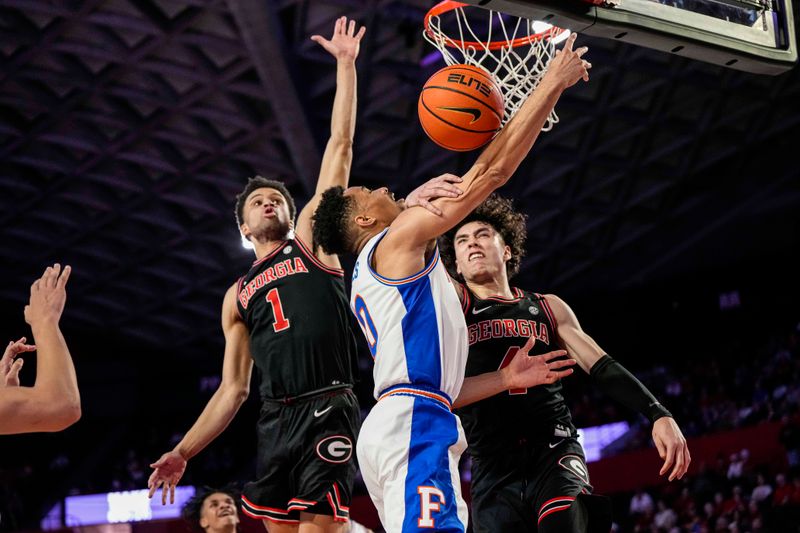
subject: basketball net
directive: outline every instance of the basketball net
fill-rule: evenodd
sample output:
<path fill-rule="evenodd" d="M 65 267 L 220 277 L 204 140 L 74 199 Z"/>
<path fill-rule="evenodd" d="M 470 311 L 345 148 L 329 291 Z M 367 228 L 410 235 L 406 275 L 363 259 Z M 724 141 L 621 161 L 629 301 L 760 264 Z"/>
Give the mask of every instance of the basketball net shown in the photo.
<path fill-rule="evenodd" d="M 555 45 L 568 36 L 569 32 L 545 23 L 483 9 L 470 9 L 473 21 L 471 25 L 464 8 L 473 6 L 453 1 L 445 1 L 436 5 L 426 14 L 424 38 L 439 50 L 448 65 L 467 64 L 480 67 L 491 73 L 501 89 L 504 99 L 503 126 L 513 117 L 527 98 L 539 84 L 550 60 L 555 54 Z M 548 131 L 560 120 L 554 110 L 548 117 L 542 130 Z M 442 27 L 443 17 L 450 17 L 446 24 L 457 28 L 458 36 L 446 34 Z M 486 24 L 485 39 L 480 39 L 471 26 Z M 487 19 L 478 23 L 477 18 Z"/>

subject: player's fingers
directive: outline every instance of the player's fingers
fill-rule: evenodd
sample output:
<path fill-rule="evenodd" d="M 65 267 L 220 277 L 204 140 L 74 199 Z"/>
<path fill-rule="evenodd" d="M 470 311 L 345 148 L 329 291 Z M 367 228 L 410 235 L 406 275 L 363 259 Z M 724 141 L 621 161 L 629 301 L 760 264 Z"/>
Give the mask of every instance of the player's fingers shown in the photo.
<path fill-rule="evenodd" d="M 162 505 L 166 505 L 166 502 L 168 490 L 168 483 L 164 482 L 162 486 Z"/>
<path fill-rule="evenodd" d="M 672 481 L 680 476 L 679 475 L 683 470 L 684 465 L 683 450 L 681 446 L 675 446 L 675 461 L 674 466 L 668 480 Z"/>
<path fill-rule="evenodd" d="M 171 483 L 170 486 L 170 504 L 174 504 L 174 498 L 176 483 Z"/>
<path fill-rule="evenodd" d="M 355 38 L 360 41 L 363 37 L 366 31 L 366 27 L 364 26 L 362 26 L 356 35 Z"/>
<path fill-rule="evenodd" d="M 57 279 L 58 271 L 60 271 L 60 266 L 57 271 L 58 264 L 52 267 L 48 268 L 46 275 L 43 281 L 43 288 L 49 288 L 53 287 L 56 279 Z"/>
<path fill-rule="evenodd" d="M 419 204 L 420 205 L 432 213 L 440 217 L 442 213 L 440 209 L 427 200 L 423 199 L 420 199 Z"/>
<path fill-rule="evenodd" d="M 347 33 L 348 36 L 353 37 L 355 33 L 355 29 L 356 23 L 354 20 L 350 20 L 348 28 Z"/>
<path fill-rule="evenodd" d="M 544 354 L 545 362 L 549 363 L 555 359 L 566 356 L 568 351 L 564 350 L 555 350 Z"/>
<path fill-rule="evenodd" d="M 337 19 L 335 24 L 334 35 L 343 33 L 343 29 L 345 21 L 346 21 L 346 16 L 345 18 L 344 16 Z"/>
<path fill-rule="evenodd" d="M 685 471 L 684 473 L 688 472 L 689 467 L 692 461 L 690 452 L 687 443 L 684 443 L 684 453 L 686 458 Z"/>
<path fill-rule="evenodd" d="M 159 484 L 160 483 L 154 480 L 155 472 L 150 478 L 148 481 L 148 498 L 152 498 L 158 488 Z"/>
<path fill-rule="evenodd" d="M 525 344 L 520 350 L 520 352 L 525 352 L 523 353 L 528 354 L 530 350 L 534 347 L 536 341 L 536 337 L 532 334 L 528 339 Z"/>
<path fill-rule="evenodd" d="M 577 33 L 571 33 L 570 35 L 565 42 L 563 49 L 564 50 L 572 51 L 574 43 L 577 37 Z"/>
<path fill-rule="evenodd" d="M 549 369 L 553 370 L 557 370 L 574 366 L 577 362 L 573 359 L 561 359 L 563 360 L 553 361 L 547 365 Z"/>
<path fill-rule="evenodd" d="M 660 473 L 662 475 L 670 471 L 670 470 L 675 463 L 676 448 L 673 444 L 669 443 L 666 446 L 666 456 L 664 464 Z"/>
<path fill-rule="evenodd" d="M 569 369 L 561 370 L 557 370 L 551 371 L 550 377 L 547 379 L 551 379 L 550 383 L 553 383 L 558 380 L 568 376 L 575 372 L 571 368 Z"/>
<path fill-rule="evenodd" d="M 446 182 L 455 183 L 459 183 L 463 181 L 462 177 L 454 174 L 448 173 L 446 173 L 439 176 L 439 179 Z"/>
<path fill-rule="evenodd" d="M 684 441 L 679 447 L 679 454 L 681 462 L 680 468 L 676 470 L 676 479 L 682 479 L 687 472 L 691 459 L 689 455 L 688 448 Z"/>
<path fill-rule="evenodd" d="M 64 268 L 58 280 L 58 284 L 59 288 L 64 288 L 69 280 L 72 270 L 70 265 L 64 266 Z"/>
<path fill-rule="evenodd" d="M 588 52 L 588 48 L 586 45 L 575 50 L 575 54 L 580 58 L 581 57 L 587 52 Z"/>
<path fill-rule="evenodd" d="M 683 459 L 683 467 L 677 478 L 682 479 L 684 475 L 688 472 L 689 465 L 691 461 L 690 455 L 689 454 L 688 447 L 685 442 L 684 442 L 681 448 L 682 455 Z"/>
<path fill-rule="evenodd" d="M 440 185 L 432 188 L 430 192 L 431 192 L 430 197 L 436 198 L 437 197 L 457 197 L 461 195 L 463 191 L 454 185 L 444 183 Z"/>
<path fill-rule="evenodd" d="M 6 385 L 19 386 L 19 374 L 22 368 L 24 363 L 24 359 L 17 359 L 11 366 L 6 377 Z"/>

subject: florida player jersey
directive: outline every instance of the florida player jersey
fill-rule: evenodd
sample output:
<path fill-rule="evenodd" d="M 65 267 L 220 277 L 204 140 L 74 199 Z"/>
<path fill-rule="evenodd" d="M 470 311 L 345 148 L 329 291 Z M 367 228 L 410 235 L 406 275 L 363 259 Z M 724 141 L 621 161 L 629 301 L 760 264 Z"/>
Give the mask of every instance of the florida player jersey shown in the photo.
<path fill-rule="evenodd" d="M 512 289 L 515 297 L 511 299 L 497 298 L 479 299 L 463 286 L 463 309 L 468 327 L 469 354 L 466 370 L 467 377 L 497 370 L 506 366 L 531 335 L 536 336 L 536 343 L 528 355 L 539 355 L 560 349 L 556 341 L 554 317 L 544 297 L 535 293 Z M 463 408 L 458 411 L 464 427 L 469 445 L 468 451 L 474 455 L 499 452 L 525 440 L 533 443 L 551 441 L 555 437 L 568 437 L 576 434 L 569 411 L 561 394 L 562 384 L 558 381 L 552 384 L 523 389 L 506 391 Z"/>
<path fill-rule="evenodd" d="M 330 268 L 319 261 L 300 239 L 288 239 L 268 255 L 255 262 L 248 273 L 238 281 L 237 307 L 250 333 L 250 349 L 261 380 L 260 391 L 262 398 L 281 398 L 298 395 L 334 385 L 353 383 L 356 355 L 355 340 L 352 333 L 342 270 Z"/>
<path fill-rule="evenodd" d="M 359 255 L 354 269 L 351 296 L 351 307 L 366 337 L 374 362 L 375 397 L 393 385 L 412 384 L 431 388 L 445 393 L 453 400 L 458 396 L 463 380 L 467 351 L 467 335 L 465 322 L 458 297 L 451 284 L 444 266 L 439 259 L 438 246 L 420 273 L 401 279 L 389 279 L 379 275 L 371 266 L 374 251 L 388 229 L 370 239 Z"/>

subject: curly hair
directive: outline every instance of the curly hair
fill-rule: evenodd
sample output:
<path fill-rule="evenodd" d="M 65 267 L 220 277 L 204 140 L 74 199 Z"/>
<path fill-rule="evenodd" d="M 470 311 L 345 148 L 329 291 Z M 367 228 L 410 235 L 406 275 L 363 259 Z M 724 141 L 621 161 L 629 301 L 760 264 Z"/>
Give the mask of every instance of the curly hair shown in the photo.
<path fill-rule="evenodd" d="M 343 195 L 344 190 L 340 185 L 328 189 L 323 193 L 318 206 L 313 216 L 313 243 L 315 250 L 319 245 L 327 254 L 343 254 L 351 251 L 353 235 L 349 225 L 355 205 L 355 199 Z"/>
<path fill-rule="evenodd" d="M 296 206 L 293 198 L 284 184 L 278 181 L 265 178 L 261 176 L 256 176 L 249 179 L 243 191 L 236 196 L 236 202 L 235 213 L 237 226 L 242 226 L 244 215 L 244 205 L 249 195 L 254 191 L 261 188 L 271 188 L 276 190 L 284 196 L 290 213 L 290 220 L 294 220 L 296 213 Z"/>
<path fill-rule="evenodd" d="M 454 245 L 454 240 L 457 230 L 471 222 L 484 222 L 493 227 L 501 236 L 505 244 L 509 246 L 511 251 L 511 258 L 506 264 L 507 275 L 511 278 L 518 273 L 521 261 L 525 254 L 525 244 L 527 236 L 527 230 L 526 225 L 527 215 L 514 210 L 512 201 L 492 193 L 485 201 L 469 214 L 457 225 L 439 238 L 440 255 L 447 269 L 454 278 L 463 281 L 463 277 L 456 271 L 456 257 Z"/>
<path fill-rule="evenodd" d="M 229 495 L 233 500 L 238 514 L 240 492 L 235 484 L 229 484 L 224 487 L 219 489 L 206 486 L 199 488 L 192 498 L 187 501 L 182 508 L 181 513 L 182 518 L 189 523 L 193 531 L 200 533 L 205 531 L 200 525 L 202 507 L 206 499 L 213 494 L 219 493 Z"/>

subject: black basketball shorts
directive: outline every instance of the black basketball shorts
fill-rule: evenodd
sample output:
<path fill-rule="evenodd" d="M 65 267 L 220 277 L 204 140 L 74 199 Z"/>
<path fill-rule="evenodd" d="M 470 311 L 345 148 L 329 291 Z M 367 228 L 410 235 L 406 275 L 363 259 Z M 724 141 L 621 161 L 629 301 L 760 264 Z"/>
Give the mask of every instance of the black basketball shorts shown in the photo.
<path fill-rule="evenodd" d="M 353 480 L 356 472 L 355 445 L 361 418 L 357 401 L 350 388 L 290 403 L 264 402 L 258 423 L 257 480 L 245 485 L 242 497 L 242 511 L 253 518 L 288 524 L 299 523 L 300 512 L 333 516 L 336 521 L 348 521 Z"/>
<path fill-rule="evenodd" d="M 590 494 L 592 490 L 582 448 L 575 437 L 565 438 L 554 438 L 548 443 L 522 446 L 516 450 L 501 454 L 473 457 L 471 490 L 472 502 L 472 525 L 475 533 L 506 531 L 522 532 L 553 531 L 563 531 L 563 526 L 548 529 L 548 523 L 555 524 L 554 519 L 562 519 L 564 511 L 569 511 L 578 494 Z"/>

